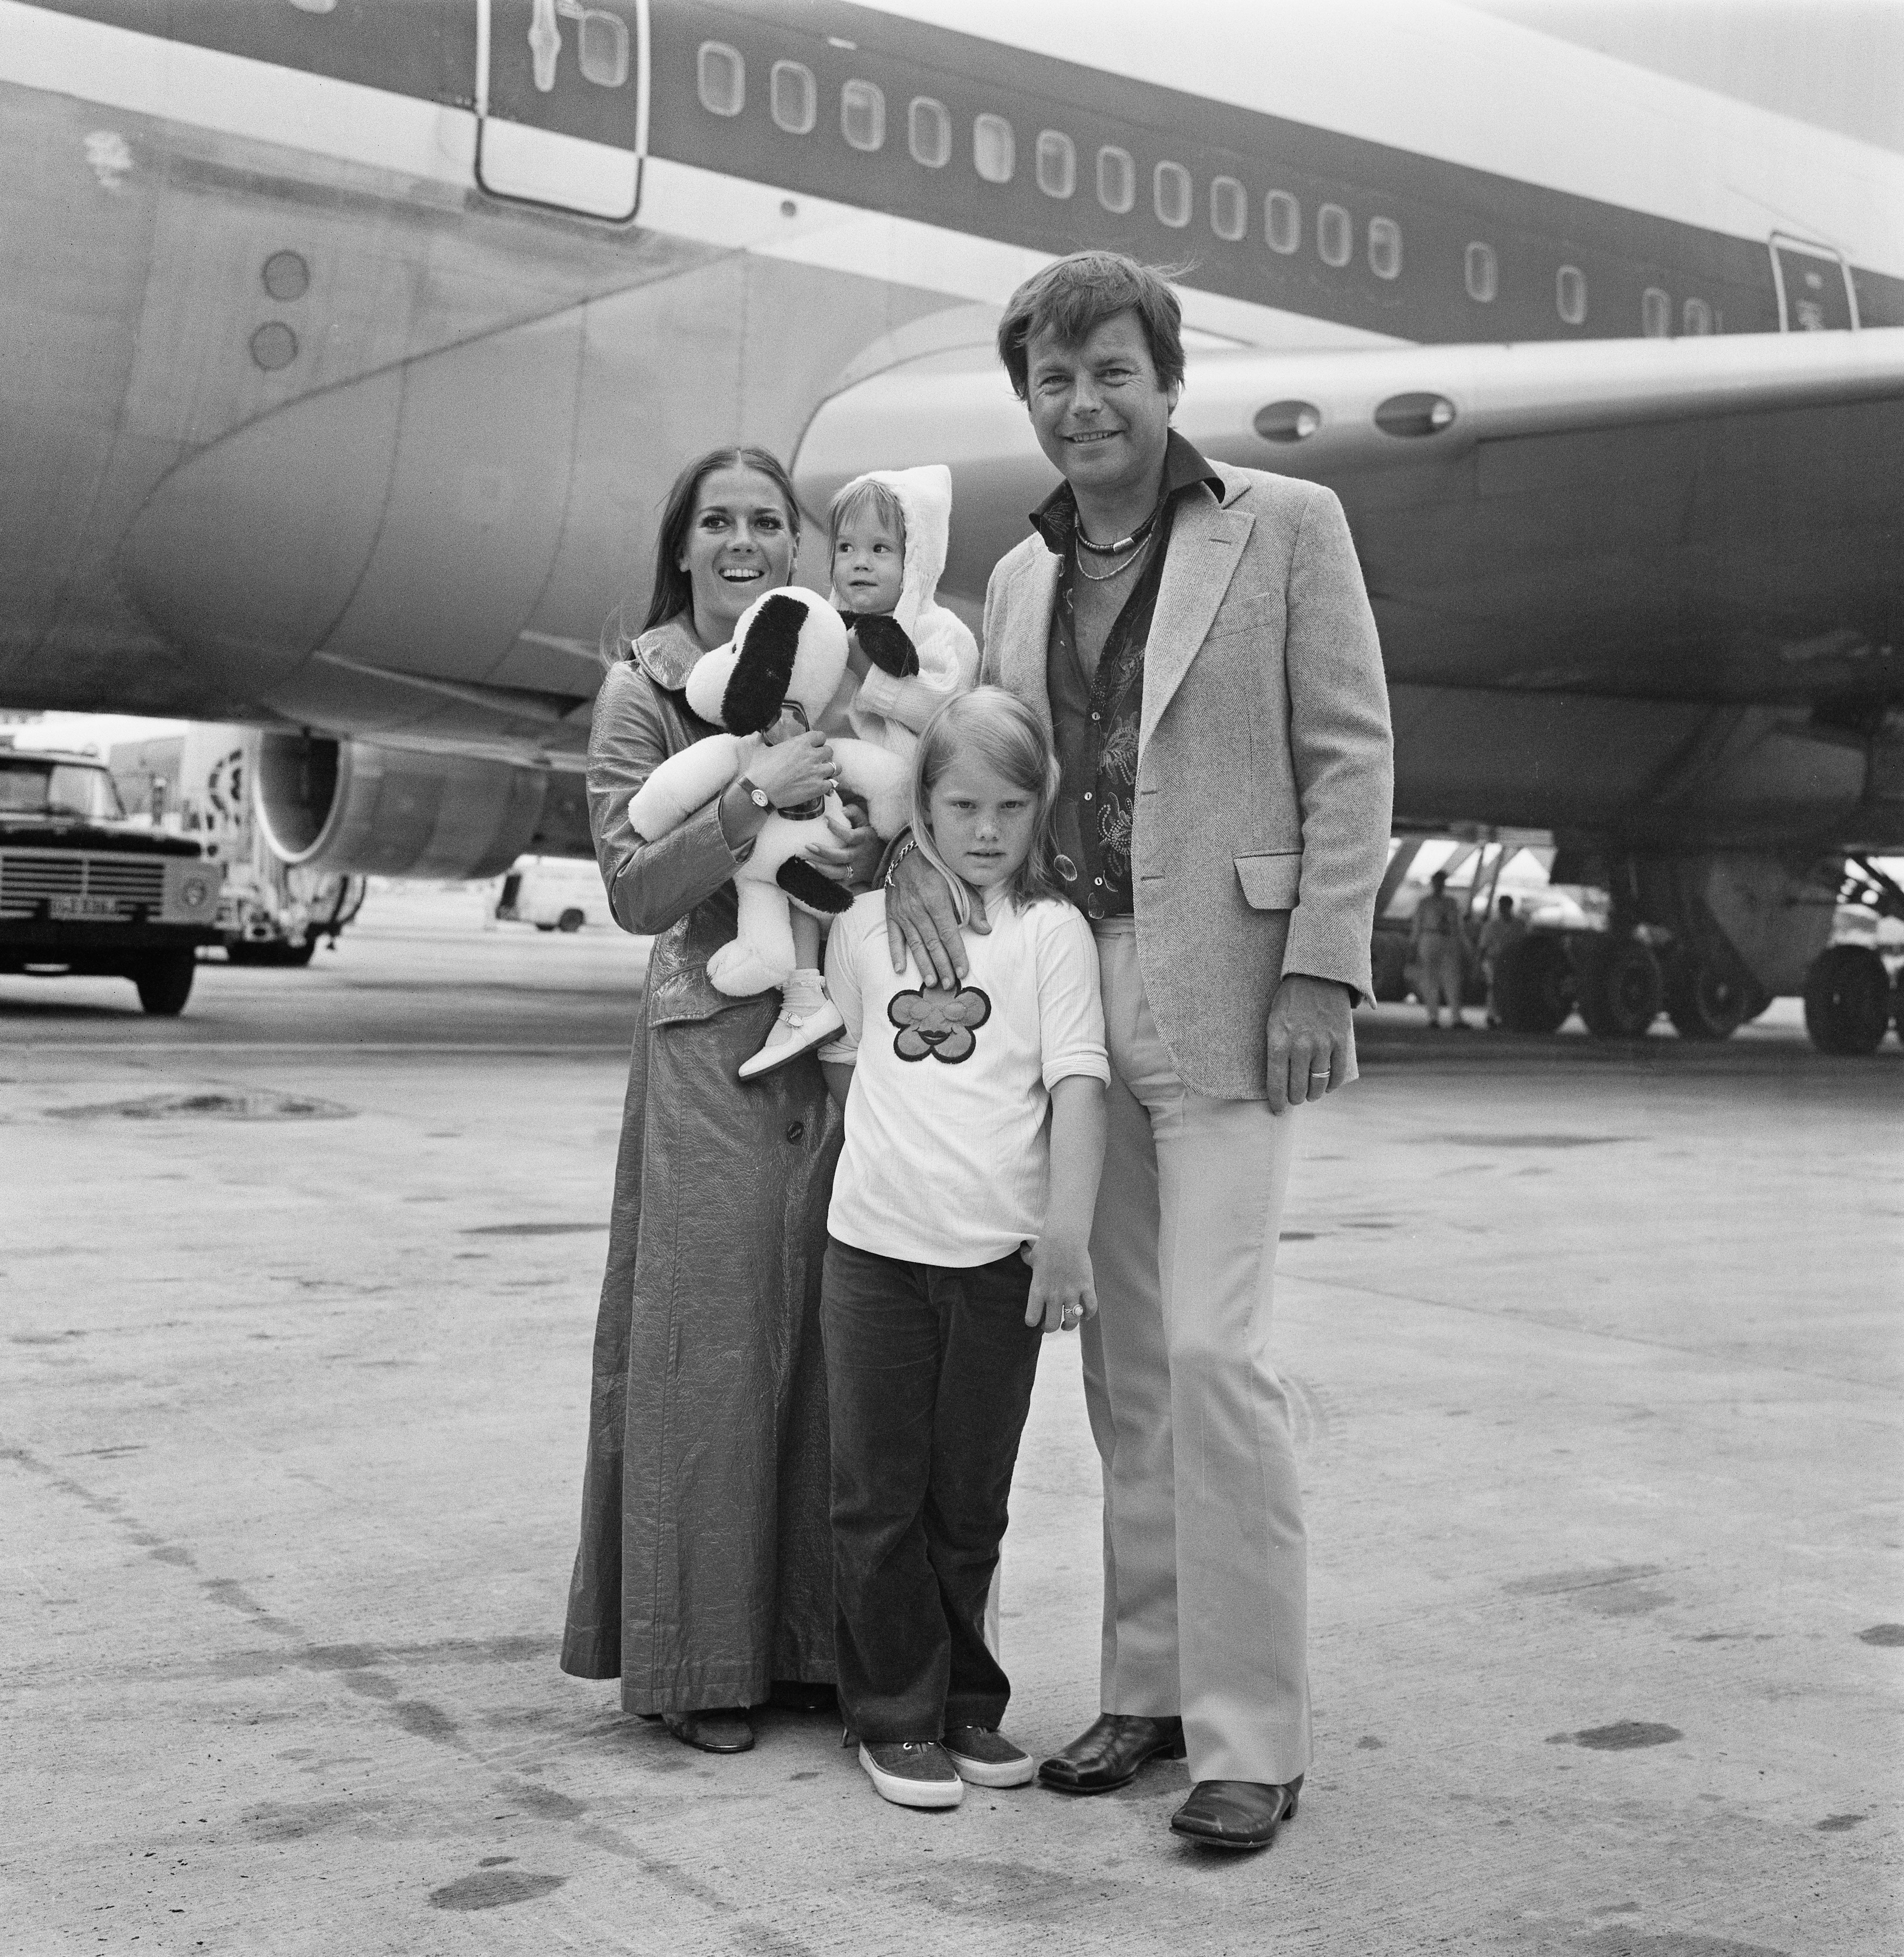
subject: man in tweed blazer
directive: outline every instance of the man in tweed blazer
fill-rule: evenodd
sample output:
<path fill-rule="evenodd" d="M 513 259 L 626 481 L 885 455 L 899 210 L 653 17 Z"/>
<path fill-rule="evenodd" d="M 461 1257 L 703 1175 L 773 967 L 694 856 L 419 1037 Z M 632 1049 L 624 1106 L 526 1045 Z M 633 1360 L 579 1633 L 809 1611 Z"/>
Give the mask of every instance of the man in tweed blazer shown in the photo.
<path fill-rule="evenodd" d="M 1106 1158 L 1091 1250 L 1099 1311 L 1083 1326 L 1085 1384 L 1105 1485 L 1102 1717 L 1039 1772 L 1048 1788 L 1083 1794 L 1124 1785 L 1151 1757 L 1188 1756 L 1194 1788 L 1171 1826 L 1214 1848 L 1264 1848 L 1294 1809 L 1309 1756 L 1305 1533 L 1286 1397 L 1269 1358 L 1273 1261 L 1301 1107 L 1355 1077 L 1351 1006 L 1370 996 L 1373 903 L 1387 862 L 1393 773 L 1387 698 L 1374 622 L 1340 504 L 1324 487 L 1208 462 L 1169 425 L 1184 374 L 1177 299 L 1162 277 L 1118 255 L 1092 251 L 1048 265 L 1013 295 L 999 328 L 999 351 L 1045 452 L 1065 479 L 1032 519 L 1036 532 L 1000 561 L 987 590 L 982 678 L 1023 698 L 1052 732 L 1062 768 L 1058 828 L 1075 896 L 1096 934 L 1112 1068 Z M 944 882 L 916 853 L 897 859 L 889 878 L 894 956 L 951 982 L 964 962 Z"/>

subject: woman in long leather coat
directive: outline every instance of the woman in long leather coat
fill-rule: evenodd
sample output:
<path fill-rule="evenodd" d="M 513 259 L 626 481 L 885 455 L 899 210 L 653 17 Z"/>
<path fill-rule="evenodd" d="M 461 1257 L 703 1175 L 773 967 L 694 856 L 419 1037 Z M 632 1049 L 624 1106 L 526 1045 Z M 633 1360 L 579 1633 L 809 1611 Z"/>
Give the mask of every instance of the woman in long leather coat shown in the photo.
<path fill-rule="evenodd" d="M 594 710 L 587 781 L 596 849 L 614 917 L 626 930 L 656 934 L 630 1070 L 596 1344 L 583 1515 L 561 1658 L 564 1670 L 587 1678 L 620 1676 L 625 1709 L 666 1719 L 676 1736 L 707 1751 L 743 1751 L 753 1743 L 747 1712 L 779 1683 L 833 1680 L 827 1434 L 818 1305 L 827 1206 L 840 1131 L 816 1063 L 804 1059 L 743 1086 L 735 1070 L 763 1042 L 776 1014 L 776 994 L 735 1001 L 713 990 L 704 966 L 736 928 L 732 873 L 767 817 L 739 783 L 663 839 L 644 842 L 628 824 L 628 803 L 661 760 L 715 731 L 691 714 L 680 689 L 701 653 L 724 642 L 753 598 L 790 580 L 798 538 L 798 509 L 783 468 L 765 452 L 743 447 L 703 456 L 678 478 L 663 512 L 648 624 L 607 674 Z M 824 737 L 815 733 L 767 749 L 751 780 L 774 805 L 795 805 L 830 786 L 834 768 Z M 837 875 L 870 868 L 871 843 L 823 863 Z"/>

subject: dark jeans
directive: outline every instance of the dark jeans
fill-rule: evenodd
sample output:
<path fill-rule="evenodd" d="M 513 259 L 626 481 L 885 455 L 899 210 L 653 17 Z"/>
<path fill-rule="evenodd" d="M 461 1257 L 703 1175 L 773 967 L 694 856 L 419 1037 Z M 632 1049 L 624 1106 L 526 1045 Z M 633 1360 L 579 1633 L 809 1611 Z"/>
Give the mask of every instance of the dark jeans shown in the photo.
<path fill-rule="evenodd" d="M 1042 1336 L 1023 1322 L 1031 1272 L 1017 1252 L 986 1266 L 955 1269 L 890 1260 L 829 1238 L 824 1269 L 821 1311 L 830 1413 L 837 1649 L 840 1699 L 848 1728 L 868 1743 L 938 1739 L 948 1724 L 999 1725 L 1010 1695 L 1010 1681 L 984 1642 L 984 1612 L 1007 1522 L 1009 1490 Z"/>

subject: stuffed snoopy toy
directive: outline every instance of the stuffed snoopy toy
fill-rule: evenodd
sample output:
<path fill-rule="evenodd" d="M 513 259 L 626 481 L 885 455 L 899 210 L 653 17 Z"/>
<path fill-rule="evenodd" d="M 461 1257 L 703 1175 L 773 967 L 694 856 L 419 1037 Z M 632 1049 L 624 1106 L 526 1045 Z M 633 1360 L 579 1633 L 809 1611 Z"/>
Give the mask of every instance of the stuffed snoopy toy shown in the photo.
<path fill-rule="evenodd" d="M 628 814 L 635 831 L 650 841 L 668 833 L 724 791 L 776 739 L 819 723 L 847 670 L 847 628 L 829 602 L 812 591 L 789 586 L 762 596 L 741 616 L 729 643 L 704 655 L 689 673 L 685 690 L 688 706 L 703 719 L 728 730 L 700 741 L 661 763 L 632 800 Z M 738 936 L 708 960 L 707 975 L 718 991 L 739 998 L 786 985 L 797 969 L 792 909 L 822 918 L 845 912 L 853 900 L 849 893 L 806 862 L 807 848 L 849 833 L 839 795 L 832 793 L 793 811 L 775 811 L 758 833 L 751 853 L 734 871 L 739 907 Z M 903 759 L 863 740 L 833 739 L 839 787 L 865 800 L 873 829 L 890 841 L 909 820 L 910 771 Z M 833 1008 L 830 1026 L 796 1050 L 808 1051 L 841 1023 Z"/>

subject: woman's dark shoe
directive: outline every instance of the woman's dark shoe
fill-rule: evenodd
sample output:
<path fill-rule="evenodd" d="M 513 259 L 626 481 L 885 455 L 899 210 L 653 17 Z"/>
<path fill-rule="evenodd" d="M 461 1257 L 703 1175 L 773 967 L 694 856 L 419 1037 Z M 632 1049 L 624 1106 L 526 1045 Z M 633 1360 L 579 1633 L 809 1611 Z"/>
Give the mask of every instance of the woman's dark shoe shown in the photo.
<path fill-rule="evenodd" d="M 1170 1821 L 1171 1829 L 1204 1846 L 1234 1850 L 1258 1850 L 1270 1846 L 1282 1823 L 1295 1815 L 1303 1776 L 1286 1785 L 1261 1784 L 1231 1780 L 1200 1782 Z"/>
<path fill-rule="evenodd" d="M 686 1744 L 711 1754 L 736 1754 L 753 1749 L 755 1737 L 745 1708 L 723 1708 L 663 1715 L 663 1721 L 669 1734 Z"/>
<path fill-rule="evenodd" d="M 1186 1756 L 1181 1722 L 1179 1717 L 1159 1718 L 1105 1713 L 1067 1747 L 1042 1762 L 1037 1776 L 1041 1785 L 1053 1790 L 1078 1795 L 1109 1792 L 1130 1784 L 1144 1763 L 1154 1758 L 1181 1759 Z"/>

